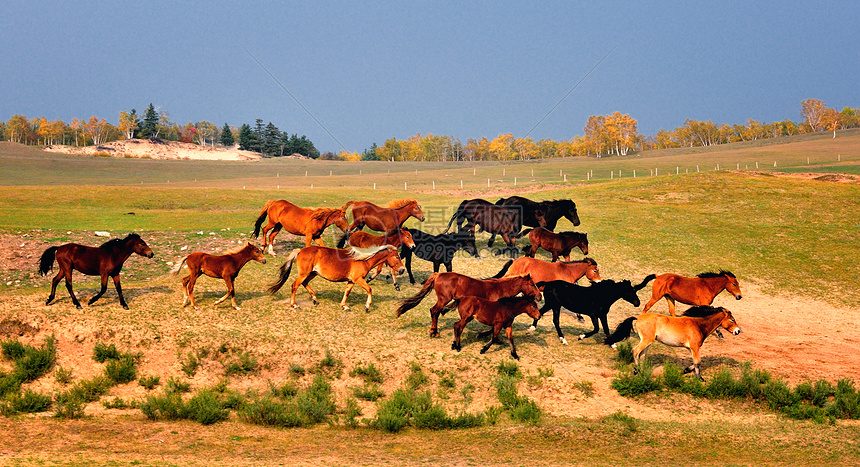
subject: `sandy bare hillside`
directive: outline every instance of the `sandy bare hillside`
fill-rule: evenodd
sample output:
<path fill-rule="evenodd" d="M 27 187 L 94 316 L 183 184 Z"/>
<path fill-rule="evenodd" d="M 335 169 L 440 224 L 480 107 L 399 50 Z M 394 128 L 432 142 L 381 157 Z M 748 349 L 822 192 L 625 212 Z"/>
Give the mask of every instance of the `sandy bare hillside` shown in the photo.
<path fill-rule="evenodd" d="M 47 151 L 69 154 L 91 155 L 98 153 L 105 153 L 117 157 L 146 157 L 156 159 L 182 159 L 205 160 L 258 160 L 262 157 L 257 153 L 236 148 L 216 148 L 187 143 L 168 141 L 155 138 L 148 140 L 140 140 L 136 139 L 117 141 L 94 146 L 76 147 L 61 145 L 52 145 L 43 149 Z"/>

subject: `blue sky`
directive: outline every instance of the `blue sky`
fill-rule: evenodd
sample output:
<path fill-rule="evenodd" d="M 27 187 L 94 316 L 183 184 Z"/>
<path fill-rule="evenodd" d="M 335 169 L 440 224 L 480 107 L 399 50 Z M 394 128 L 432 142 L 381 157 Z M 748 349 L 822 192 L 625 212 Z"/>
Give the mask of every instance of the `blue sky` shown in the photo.
<path fill-rule="evenodd" d="M 307 135 L 321 151 L 359 151 L 393 137 L 403 139 L 420 132 L 455 136 L 463 140 L 505 133 L 564 141 L 582 133 L 588 116 L 621 111 L 638 120 L 641 134 L 680 127 L 687 118 L 732 124 L 756 121 L 799 120 L 800 102 L 809 97 L 823 100 L 830 108 L 860 107 L 860 47 L 857 34 L 860 2 L 751 2 L 747 1 L 577 2 L 248 2 L 158 1 L 128 4 L 124 2 L 6 1 L 0 10 L 0 120 L 16 114 L 68 121 L 95 115 L 116 123 L 119 111 L 135 108 L 140 114 L 150 102 L 181 124 L 203 120 L 237 126 L 260 118 L 288 132 Z M 251 56 L 255 57 L 323 125 L 324 130 Z M 550 115 L 546 115 L 603 57 L 607 56 Z"/>

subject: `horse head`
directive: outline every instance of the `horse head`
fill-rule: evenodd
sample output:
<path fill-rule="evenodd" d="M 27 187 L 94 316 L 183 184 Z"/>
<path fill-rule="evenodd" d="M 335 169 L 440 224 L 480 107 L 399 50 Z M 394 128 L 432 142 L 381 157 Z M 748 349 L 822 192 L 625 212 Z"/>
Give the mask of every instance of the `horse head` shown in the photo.
<path fill-rule="evenodd" d="M 421 207 L 416 200 L 415 202 L 414 200 L 414 206 L 411 212 L 411 215 L 417 219 L 422 222 L 425 220 L 425 215 Z"/>
<path fill-rule="evenodd" d="M 541 319 L 541 314 L 535 300 L 530 300 L 526 302 L 524 308 L 524 312 L 530 317 L 534 319 Z"/>
<path fill-rule="evenodd" d="M 250 242 L 248 242 L 245 249 L 249 250 L 252 259 L 261 263 L 262 264 L 266 264 L 267 261 L 262 250 L 258 247 Z"/>
<path fill-rule="evenodd" d="M 401 243 L 411 250 L 414 250 L 415 246 L 414 238 L 410 232 L 406 228 L 401 228 L 399 234 Z"/>
<path fill-rule="evenodd" d="M 588 244 L 587 233 L 583 233 L 580 237 L 579 242 L 577 245 L 580 249 L 584 255 L 588 255 L 588 251 L 589 249 Z"/>
<path fill-rule="evenodd" d="M 392 246 L 388 245 L 387 252 L 384 258 L 385 263 L 390 267 L 392 271 L 396 271 L 396 274 L 402 274 L 406 272 L 406 268 L 401 260 L 396 248 Z"/>
<path fill-rule="evenodd" d="M 740 289 L 738 280 L 733 273 L 726 271 L 721 271 L 721 272 L 727 281 L 725 289 L 730 293 L 738 300 L 742 299 L 742 294 Z"/>
<path fill-rule="evenodd" d="M 587 258 L 584 260 L 587 262 L 588 266 L 585 273 L 585 276 L 590 282 L 597 283 L 601 281 L 601 278 L 599 273 L 599 269 L 597 263 L 593 259 Z"/>
<path fill-rule="evenodd" d="M 140 255 L 151 259 L 154 255 L 154 253 L 144 240 L 140 238 L 138 234 L 132 233 L 125 238 L 131 242 L 132 251 Z"/>
<path fill-rule="evenodd" d="M 540 227 L 544 227 L 545 228 L 547 227 L 547 223 L 544 210 L 539 208 L 534 211 L 534 215 Z"/>
<path fill-rule="evenodd" d="M 567 200 L 569 204 L 563 216 L 568 219 L 574 226 L 579 226 L 581 222 L 578 215 L 575 203 L 571 200 Z"/>
<path fill-rule="evenodd" d="M 474 234 L 472 231 L 465 231 L 460 233 L 455 234 L 457 237 L 457 245 L 461 248 L 467 253 L 471 255 L 476 258 L 480 258 L 479 252 L 476 246 Z"/>
<path fill-rule="evenodd" d="M 521 276 L 517 276 L 523 281 L 520 285 L 520 290 L 525 296 L 532 297 L 536 302 L 542 299 L 541 291 L 535 283 L 528 272 L 527 274 Z"/>
<path fill-rule="evenodd" d="M 639 307 L 641 302 L 637 294 L 637 289 L 632 284 L 630 280 L 624 280 L 619 283 L 621 291 L 620 297 L 635 307 Z"/>
<path fill-rule="evenodd" d="M 343 232 L 346 233 L 348 229 L 349 225 L 346 215 L 346 211 L 344 207 L 333 211 L 329 216 L 327 220 L 326 225 L 334 225 Z"/>
<path fill-rule="evenodd" d="M 734 318 L 730 310 L 720 307 L 720 310 L 725 313 L 725 316 L 719 325 L 727 331 L 732 333 L 733 335 L 737 335 L 741 333 L 741 329 Z"/>

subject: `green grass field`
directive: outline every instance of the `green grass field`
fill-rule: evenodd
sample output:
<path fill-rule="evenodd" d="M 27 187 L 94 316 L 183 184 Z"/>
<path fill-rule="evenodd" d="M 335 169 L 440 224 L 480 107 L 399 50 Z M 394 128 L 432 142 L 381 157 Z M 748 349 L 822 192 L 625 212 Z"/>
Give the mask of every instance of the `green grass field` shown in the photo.
<path fill-rule="evenodd" d="M 743 284 L 754 282 L 767 294 L 816 298 L 848 310 L 860 309 L 860 185 L 773 175 L 783 172 L 860 174 L 860 131 L 841 132 L 727 146 L 665 151 L 613 158 L 470 164 L 356 163 L 286 160 L 233 163 L 59 156 L 0 142 L 0 232 L 17 241 L 100 243 L 91 232 L 104 229 L 117 237 L 136 230 L 157 253 L 154 259 L 131 257 L 123 273 L 123 286 L 132 310 L 120 310 L 112 289 L 95 305 L 76 312 L 61 285 L 56 305 L 43 307 L 49 281 L 34 274 L 34 267 L 0 271 L 0 290 L 5 303 L 0 320 L 21 320 L 59 331 L 62 345 L 76 355 L 74 373 L 79 380 L 94 371 L 88 355 L 95 341 L 113 342 L 144 354 L 143 372 L 182 377 L 178 362 L 190 353 L 205 354 L 199 376 L 189 379 L 197 389 L 227 379 L 215 348 L 244 349 L 257 355 L 265 370 L 254 378 L 229 378 L 230 387 L 255 388 L 286 380 L 305 385 L 313 376 L 290 376 L 290 365 L 310 368 L 329 350 L 347 367 L 336 388 L 342 396 L 357 381 L 345 375 L 359 363 L 374 362 L 384 373 L 383 391 L 388 394 L 403 384 L 410 364 L 417 363 L 430 374 L 426 388 L 453 410 L 471 410 L 493 404 L 492 376 L 499 361 L 507 360 L 507 343 L 479 355 L 478 325 L 469 325 L 460 354 L 449 350 L 455 312 L 440 319 L 443 339 L 427 339 L 427 303 L 398 319 L 393 316 L 398 300 L 418 290 L 408 284 L 400 294 L 381 280 L 374 282 L 374 307 L 371 313 L 339 311 L 343 285 L 314 280 L 322 303 L 312 309 L 306 292 L 299 291 L 300 311 L 287 308 L 288 287 L 273 298 L 264 292 L 288 250 L 300 244 L 281 233 L 279 255 L 265 265 L 250 263 L 236 282 L 241 312 L 211 303 L 224 294 L 221 281 L 201 279 L 195 292 L 201 310 L 182 309 L 176 278 L 168 276 L 169 263 L 192 251 L 230 250 L 245 241 L 265 200 L 280 197 L 305 206 L 341 206 L 346 200 L 365 199 L 382 204 L 394 198 L 417 197 L 428 219 L 407 224 L 429 231 L 442 230 L 461 199 L 481 197 L 491 201 L 522 190 L 533 199 L 572 198 L 583 224 L 574 230 L 588 232 L 592 257 L 598 261 L 605 279 L 641 278 L 648 273 L 675 272 L 691 275 L 707 270 L 731 269 Z M 0 419 L 0 430 L 13 434 L 0 441 L 1 456 L 16 464 L 141 464 L 410 463 L 549 465 L 586 463 L 642 465 L 852 463 L 860 456 L 859 425 L 853 421 L 824 425 L 788 420 L 748 403 L 699 401 L 679 396 L 655 396 L 621 403 L 618 410 L 670 411 L 663 421 L 639 417 L 633 425 L 611 418 L 616 409 L 600 393 L 615 368 L 614 353 L 594 340 L 561 346 L 543 319 L 541 333 L 525 334 L 526 320 L 520 318 L 514 328 L 523 371 L 529 378 L 521 390 L 547 409 L 537 428 L 505 420 L 497 426 L 439 432 L 411 429 L 395 435 L 364 428 L 353 430 L 339 425 L 283 430 L 248 425 L 235 418 L 207 428 L 191 422 L 149 422 L 136 410 L 107 412 L 69 421 L 19 416 Z M 505 260 L 484 250 L 484 259 L 456 258 L 455 269 L 480 278 L 496 273 Z M 89 297 L 97 290 L 97 279 L 75 276 L 78 297 Z M 743 362 L 706 357 L 706 377 L 720 365 L 736 368 Z M 570 387 L 585 382 L 599 387 L 596 398 Z M 416 261 L 416 277 L 420 282 L 432 272 L 426 263 Z M 358 310 L 366 295 L 356 288 L 349 301 Z M 124 398 L 142 398 L 140 388 L 119 391 Z M 567 406 L 583 407 L 584 416 L 568 415 Z M 667 361 L 687 359 L 687 354 L 668 352 Z M 39 255 L 42 251 L 13 251 L 8 255 Z M 610 323 L 632 310 L 614 311 Z M 441 384 L 445 377 L 453 381 L 453 389 Z M 563 219 L 558 229 L 574 229 Z M 551 368 L 555 377 L 538 376 Z"/>

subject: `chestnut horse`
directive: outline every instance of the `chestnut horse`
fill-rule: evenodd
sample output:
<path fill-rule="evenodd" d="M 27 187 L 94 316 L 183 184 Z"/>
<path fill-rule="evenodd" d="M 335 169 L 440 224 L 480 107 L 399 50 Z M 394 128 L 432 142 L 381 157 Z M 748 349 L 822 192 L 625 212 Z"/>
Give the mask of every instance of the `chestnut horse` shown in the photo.
<path fill-rule="evenodd" d="M 412 297 L 404 300 L 396 312 L 397 317 L 418 305 L 431 290 L 436 291 L 437 301 L 430 310 L 431 318 L 430 337 L 439 337 L 438 328 L 438 317 L 447 311 L 446 306 L 449 302 L 469 296 L 475 296 L 491 300 L 498 300 L 503 297 L 511 297 L 520 293 L 535 300 L 541 300 L 541 292 L 528 274 L 503 278 L 483 279 L 475 279 L 455 272 L 437 273 L 432 274 L 425 282 L 421 290 Z"/>
<path fill-rule="evenodd" d="M 562 280 L 570 283 L 574 283 L 584 276 L 591 282 L 597 282 L 601 280 L 597 263 L 592 258 L 586 258 L 582 260 L 569 262 L 558 262 L 554 263 L 533 258 L 522 257 L 515 260 L 509 260 L 497 274 L 492 277 L 498 278 L 519 275 L 527 273 L 533 278 L 536 283 L 557 280 Z"/>
<path fill-rule="evenodd" d="M 603 280 L 586 287 L 563 281 L 537 282 L 537 286 L 542 289 L 545 299 L 545 304 L 540 310 L 541 316 L 548 310 L 553 310 L 553 322 L 561 343 L 567 346 L 567 342 L 561 330 L 559 320 L 561 308 L 564 307 L 578 315 L 583 314 L 591 317 L 593 330 L 579 336 L 580 340 L 590 337 L 599 331 L 599 321 L 603 326 L 604 333 L 608 336 L 610 332 L 608 327 L 607 316 L 613 304 L 619 300 L 623 299 L 635 307 L 641 305 L 637 292 L 646 286 L 656 276 L 652 275 L 647 276 L 640 284 L 634 286 L 628 279 L 618 282 L 611 280 Z M 531 327 L 532 331 L 536 328 L 538 321 L 536 318 Z"/>
<path fill-rule="evenodd" d="M 492 339 L 480 349 L 480 353 L 484 354 L 493 344 L 498 342 L 498 336 L 504 328 L 511 347 L 511 356 L 515 359 L 519 359 L 512 334 L 512 324 L 516 316 L 526 312 L 530 317 L 537 319 L 541 316 L 533 297 L 502 297 L 497 302 L 473 296 L 468 296 L 459 300 L 457 306 L 461 318 L 454 326 L 454 340 L 451 348 L 459 352 L 461 348 L 461 334 L 467 323 L 474 319 L 481 323 L 492 327 Z"/>
<path fill-rule="evenodd" d="M 262 250 L 249 242 L 243 248 L 223 255 L 213 255 L 201 252 L 194 252 L 182 259 L 171 271 L 174 276 L 178 275 L 183 265 L 187 264 L 190 274 L 182 279 L 184 298 L 182 306 L 186 307 L 189 302 L 193 308 L 197 309 L 193 295 L 193 290 L 198 277 L 202 274 L 210 277 L 224 279 L 228 293 L 214 303 L 218 305 L 229 297 L 235 310 L 240 310 L 236 303 L 235 296 L 234 282 L 239 272 L 246 263 L 252 260 L 265 264 L 266 260 Z"/>
<path fill-rule="evenodd" d="M 617 342 L 629 337 L 634 326 L 640 338 L 640 342 L 633 350 L 634 361 L 638 365 L 642 356 L 648 347 L 656 340 L 666 345 L 676 347 L 684 347 L 691 351 L 693 364 L 685 368 L 684 373 L 694 372 L 699 379 L 704 381 L 699 370 L 700 357 L 699 352 L 707 336 L 721 327 L 735 335 L 741 334 L 741 329 L 729 310 L 721 307 L 697 306 L 689 309 L 681 316 L 668 316 L 656 313 L 648 313 L 628 318 L 620 324 L 616 330 L 606 339 L 605 343 L 615 348 Z"/>
<path fill-rule="evenodd" d="M 295 299 L 298 286 L 302 285 L 310 293 L 314 305 L 318 304 L 316 292 L 309 286 L 309 282 L 318 275 L 331 282 L 348 282 L 341 304 L 342 308 L 348 311 L 347 298 L 356 283 L 369 293 L 365 305 L 365 311 L 369 312 L 372 301 L 372 289 L 364 279 L 368 272 L 379 264 L 385 263 L 402 274 L 404 268 L 395 247 L 389 245 L 373 248 L 368 251 L 352 249 L 348 250 L 314 246 L 293 250 L 287 258 L 286 262 L 281 266 L 278 280 L 269 286 L 268 292 L 273 295 L 284 285 L 289 276 L 293 263 L 298 263 L 298 276 L 292 286 L 290 304 L 294 308 L 298 308 Z"/>
<path fill-rule="evenodd" d="M 365 225 L 369 228 L 381 232 L 393 232 L 399 229 L 406 220 L 411 216 L 423 222 L 426 218 L 423 211 L 415 199 L 398 199 L 388 203 L 387 207 L 382 207 L 367 201 L 355 201 L 352 209 L 353 221 L 348 230 L 351 232 L 361 230 Z"/>
<path fill-rule="evenodd" d="M 652 296 L 643 309 L 642 313 L 646 313 L 659 299 L 665 297 L 668 303 L 670 315 L 675 316 L 675 301 L 690 305 L 711 305 L 715 297 L 724 290 L 728 291 L 739 301 L 742 297 L 738 281 L 732 272 L 722 270 L 718 273 L 708 272 L 700 274 L 694 278 L 686 277 L 675 274 L 662 274 L 657 276 L 652 286 Z"/>
<path fill-rule="evenodd" d="M 549 200 L 537 202 L 531 200 L 520 196 L 510 196 L 512 197 L 499 199 L 495 204 L 500 206 L 515 207 L 522 210 L 522 222 L 524 226 L 535 227 L 543 226 L 551 231 L 555 230 L 558 220 L 563 217 L 568 219 L 574 227 L 580 225 L 580 220 L 578 216 L 576 205 L 571 199 L 557 200 Z M 535 213 L 541 211 L 546 225 L 541 224 Z M 495 234 L 492 235 L 487 245 L 491 247 L 495 239 Z"/>
<path fill-rule="evenodd" d="M 263 239 L 262 247 L 265 251 L 267 245 L 270 254 L 275 255 L 273 250 L 274 238 L 283 227 L 291 234 L 305 236 L 305 246 L 310 246 L 312 241 L 320 246 L 324 246 L 321 237 L 325 229 L 330 225 L 334 224 L 343 231 L 346 231 L 348 224 L 346 217 L 346 211 L 353 202 L 347 202 L 342 208 L 303 208 L 295 205 L 285 200 L 268 200 L 264 206 L 256 222 L 253 237 L 258 238 L 263 223 L 268 215 L 268 222 L 266 226 L 262 227 Z"/>
<path fill-rule="evenodd" d="M 482 230 L 491 234 L 494 238 L 496 233 L 501 235 L 508 248 L 513 248 L 515 240 L 522 235 L 523 217 L 522 208 L 518 207 L 499 206 L 482 199 L 463 200 L 448 223 L 445 233 L 449 231 L 455 219 L 458 227 L 458 232 L 467 231 L 476 232 L 476 225 L 480 225 Z M 546 225 L 542 210 L 536 210 L 534 214 L 541 227 Z M 493 245 L 491 240 L 488 246 Z"/>
<path fill-rule="evenodd" d="M 72 284 L 72 270 L 77 270 L 86 275 L 99 275 L 101 279 L 101 290 L 88 301 L 90 306 L 106 292 L 108 277 L 112 278 L 122 307 L 128 309 L 127 304 L 123 296 L 120 281 L 120 271 L 124 263 L 133 252 L 151 259 L 154 255 L 153 251 L 136 233 L 132 233 L 123 239 L 112 239 L 98 247 L 91 247 L 73 243 L 48 248 L 42 255 L 40 259 L 39 273 L 44 277 L 52 270 L 55 259 L 59 267 L 59 273 L 53 278 L 51 292 L 46 301 L 46 305 L 50 304 L 55 297 L 56 287 L 61 279 L 65 278 L 66 286 L 73 303 L 78 309 L 82 308 L 73 291 Z"/>
<path fill-rule="evenodd" d="M 399 231 L 378 236 L 362 231 L 357 231 L 350 234 L 346 233 L 339 241 L 337 245 L 338 248 L 344 248 L 348 240 L 349 244 L 355 248 L 365 248 L 377 247 L 385 245 L 391 245 L 398 249 L 402 245 L 407 249 L 411 250 L 415 248 L 415 243 L 411 234 L 406 228 L 401 228 Z M 395 289 L 399 291 L 400 287 L 397 281 L 396 271 L 391 269 L 392 278 Z M 367 281 L 371 281 L 379 275 L 383 268 L 384 264 L 380 264 L 376 269 L 375 273 Z"/>
<path fill-rule="evenodd" d="M 540 248 L 549 251 L 552 255 L 552 262 L 556 262 L 561 255 L 566 261 L 570 261 L 570 255 L 571 251 L 574 247 L 578 247 L 584 255 L 588 255 L 588 243 L 587 234 L 570 231 L 555 233 L 543 227 L 536 227 L 538 228 L 524 230 L 523 234 L 528 234 L 530 245 L 523 248 L 523 255 L 534 258 L 536 251 Z"/>

